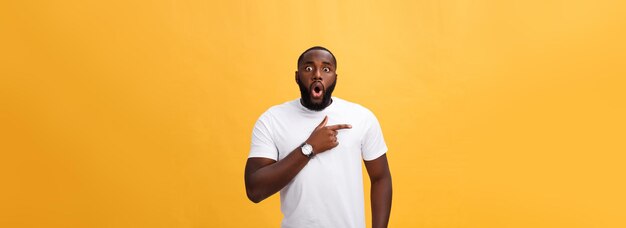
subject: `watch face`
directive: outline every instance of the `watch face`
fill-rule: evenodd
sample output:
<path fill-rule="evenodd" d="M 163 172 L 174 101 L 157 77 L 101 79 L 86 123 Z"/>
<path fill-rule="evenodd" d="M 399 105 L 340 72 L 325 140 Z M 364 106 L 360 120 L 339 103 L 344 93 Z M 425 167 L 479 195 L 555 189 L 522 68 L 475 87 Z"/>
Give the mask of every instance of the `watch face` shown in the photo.
<path fill-rule="evenodd" d="M 302 148 L 302 152 L 306 155 L 310 155 L 312 151 L 312 146 L 308 144 L 305 144 Z"/>

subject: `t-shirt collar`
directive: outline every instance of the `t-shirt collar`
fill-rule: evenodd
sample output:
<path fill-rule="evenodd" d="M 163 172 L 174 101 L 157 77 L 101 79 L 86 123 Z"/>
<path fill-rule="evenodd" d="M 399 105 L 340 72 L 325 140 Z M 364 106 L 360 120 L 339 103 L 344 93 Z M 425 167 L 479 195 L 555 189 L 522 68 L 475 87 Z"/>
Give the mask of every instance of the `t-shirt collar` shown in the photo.
<path fill-rule="evenodd" d="M 331 102 L 327 107 L 322 110 L 318 111 L 311 110 L 304 106 L 301 101 L 302 98 L 298 98 L 296 101 L 299 108 L 305 112 L 310 113 L 320 113 L 331 109 L 337 101 L 338 100 L 334 97 L 331 97 Z"/>

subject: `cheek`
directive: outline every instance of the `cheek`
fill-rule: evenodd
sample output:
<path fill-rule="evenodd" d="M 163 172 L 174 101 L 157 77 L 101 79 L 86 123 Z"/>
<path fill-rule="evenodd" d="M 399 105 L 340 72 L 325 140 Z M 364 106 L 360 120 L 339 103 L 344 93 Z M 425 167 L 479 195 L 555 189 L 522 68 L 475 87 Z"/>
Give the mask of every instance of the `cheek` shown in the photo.
<path fill-rule="evenodd" d="M 296 81 L 301 84 L 306 81 L 306 77 L 305 77 L 300 74 L 296 77 Z"/>
<path fill-rule="evenodd" d="M 312 78 L 310 75 L 309 75 L 305 73 L 302 73 L 298 75 L 299 80 L 303 82 L 308 82 L 313 79 Z"/>
<path fill-rule="evenodd" d="M 325 87 L 327 88 L 333 84 L 336 80 L 336 76 L 334 74 L 333 76 L 329 76 L 325 81 Z"/>
<path fill-rule="evenodd" d="M 308 86 L 312 83 L 308 81 L 308 79 L 302 77 L 298 77 L 297 82 L 298 85 L 305 88 L 306 89 L 310 88 Z"/>

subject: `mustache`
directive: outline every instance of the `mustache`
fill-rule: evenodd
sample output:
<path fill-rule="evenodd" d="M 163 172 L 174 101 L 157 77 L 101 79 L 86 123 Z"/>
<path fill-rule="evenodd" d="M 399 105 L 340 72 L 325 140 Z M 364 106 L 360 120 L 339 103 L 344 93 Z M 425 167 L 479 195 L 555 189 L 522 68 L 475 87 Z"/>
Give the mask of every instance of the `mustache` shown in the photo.
<path fill-rule="evenodd" d="M 321 90 L 325 92 L 327 92 L 325 87 L 323 83 L 321 81 L 317 80 L 318 81 L 314 81 L 313 84 L 312 82 L 309 88 L 309 92 L 315 89 L 315 86 L 318 82 L 320 86 L 320 88 Z"/>
<path fill-rule="evenodd" d="M 298 83 L 301 94 L 301 101 L 302 105 L 311 110 L 316 111 L 320 111 L 326 108 L 332 102 L 331 97 L 332 99 L 332 92 L 333 92 L 337 82 L 337 78 L 328 88 L 324 88 L 322 83 L 322 88 L 324 92 L 322 102 L 317 104 L 312 102 L 311 95 L 311 91 L 313 88 L 314 83 L 311 84 L 308 89 L 306 85 L 304 85 L 302 81 L 298 80 Z"/>

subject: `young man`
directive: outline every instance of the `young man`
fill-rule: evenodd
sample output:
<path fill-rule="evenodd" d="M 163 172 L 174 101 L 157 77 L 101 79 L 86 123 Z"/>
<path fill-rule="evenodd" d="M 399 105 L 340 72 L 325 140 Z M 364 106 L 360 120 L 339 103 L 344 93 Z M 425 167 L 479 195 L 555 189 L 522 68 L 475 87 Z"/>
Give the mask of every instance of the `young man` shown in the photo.
<path fill-rule="evenodd" d="M 317 46 L 304 51 L 298 59 L 295 80 L 301 90 L 301 98 L 272 107 L 260 116 L 253 129 L 251 148 L 245 169 L 245 182 L 247 195 L 250 200 L 257 203 L 279 191 L 281 198 L 281 210 L 283 214 L 282 227 L 307 228 L 307 227 L 342 228 L 365 227 L 363 190 L 361 161 L 363 159 L 371 181 L 372 224 L 374 228 L 387 226 L 391 209 L 392 193 L 392 183 L 386 155 L 387 149 L 380 126 L 374 114 L 362 106 L 332 96 L 337 78 L 336 70 L 337 64 L 335 57 L 328 49 Z"/>

